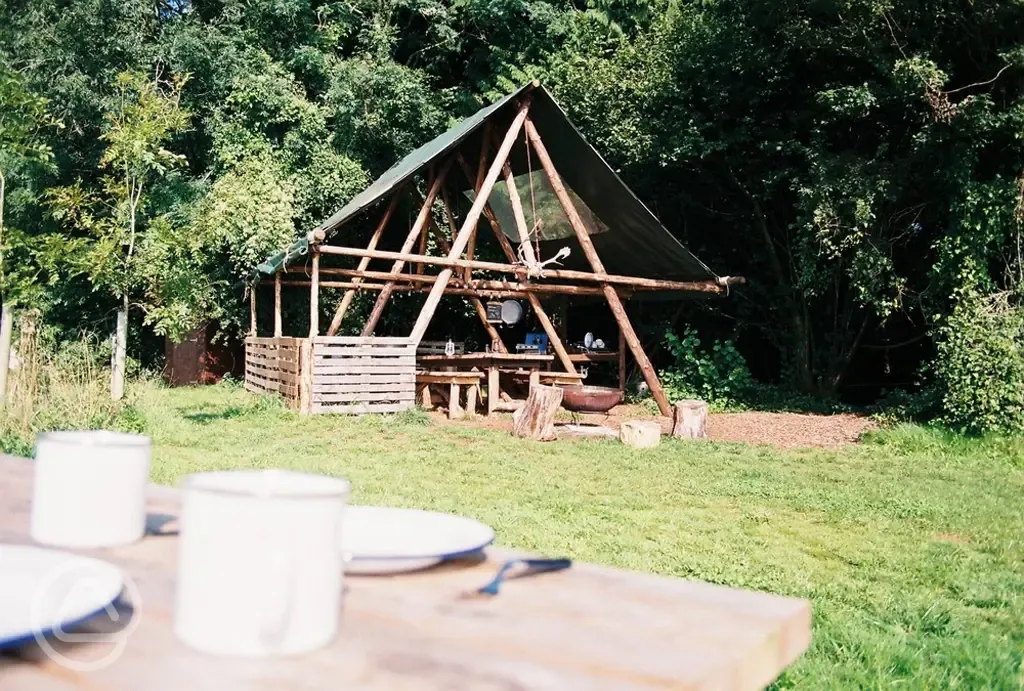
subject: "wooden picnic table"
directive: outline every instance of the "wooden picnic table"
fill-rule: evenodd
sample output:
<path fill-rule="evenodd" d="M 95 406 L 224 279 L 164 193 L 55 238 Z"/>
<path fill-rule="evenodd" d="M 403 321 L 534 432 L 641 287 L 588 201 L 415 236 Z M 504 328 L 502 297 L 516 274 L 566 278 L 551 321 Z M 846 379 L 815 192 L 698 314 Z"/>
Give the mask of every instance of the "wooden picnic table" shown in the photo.
<path fill-rule="evenodd" d="M 444 367 L 453 367 L 459 369 L 478 369 L 487 373 L 487 411 L 489 415 L 499 409 L 500 385 L 500 373 L 517 373 L 526 369 L 530 388 L 540 382 L 540 368 L 550 365 L 554 359 L 553 355 L 534 353 L 512 353 L 486 352 L 448 355 L 423 355 L 417 357 L 417 363 L 431 368 Z"/>
<path fill-rule="evenodd" d="M 130 546 L 84 552 L 119 565 L 138 588 L 139 600 L 121 611 L 138 618 L 120 656 L 105 668 L 82 673 L 56 663 L 35 642 L 0 658 L 0 688 L 22 691 L 204 691 L 308 690 L 501 689 L 758 689 L 768 684 L 810 645 L 810 604 L 802 600 L 578 563 L 565 571 L 506 581 L 499 595 L 489 599 L 465 599 L 462 594 L 486 583 L 512 551 L 492 547 L 479 559 L 465 559 L 410 575 L 346 577 L 339 638 L 329 647 L 303 656 L 251 660 L 215 657 L 193 651 L 177 640 L 172 630 L 176 574 L 178 490 L 151 485 L 149 500 L 151 524 L 160 532 Z M 27 544 L 32 480 L 32 461 L 0 456 L 0 541 Z M 110 652 L 110 643 L 54 644 L 74 661 L 101 657 Z M 85 632 L 101 628 L 90 621 Z"/>

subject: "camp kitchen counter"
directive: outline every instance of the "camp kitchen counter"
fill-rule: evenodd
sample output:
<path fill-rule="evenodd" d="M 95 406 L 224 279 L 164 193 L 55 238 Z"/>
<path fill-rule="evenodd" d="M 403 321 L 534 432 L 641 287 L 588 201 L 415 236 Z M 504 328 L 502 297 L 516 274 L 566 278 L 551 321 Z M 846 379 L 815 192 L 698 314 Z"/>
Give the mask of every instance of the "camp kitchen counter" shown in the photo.
<path fill-rule="evenodd" d="M 158 532 L 131 546 L 88 552 L 119 565 L 138 588 L 139 599 L 121 612 L 138 620 L 120 655 L 109 666 L 92 672 L 77 672 L 48 658 L 35 643 L 0 657 L 0 688 L 15 691 L 190 691 L 362 689 L 384 690 L 633 689 L 758 689 L 768 684 L 810 645 L 810 605 L 807 601 L 580 563 L 565 571 L 509 580 L 492 599 L 467 599 L 462 595 L 487 583 L 511 552 L 497 548 L 487 549 L 486 558 L 459 561 L 415 574 L 346 578 L 339 638 L 326 649 L 296 657 L 252 660 L 214 657 L 192 651 L 177 640 L 172 629 L 176 574 L 178 490 L 152 485 L 149 504 L 151 527 Z M 0 456 L 0 540 L 28 544 L 32 476 L 31 460 Z M 111 643 L 79 643 L 72 649 L 56 641 L 55 646 L 73 660 L 97 659 L 111 652 Z M 102 625 L 91 621 L 82 631 L 96 630 Z"/>

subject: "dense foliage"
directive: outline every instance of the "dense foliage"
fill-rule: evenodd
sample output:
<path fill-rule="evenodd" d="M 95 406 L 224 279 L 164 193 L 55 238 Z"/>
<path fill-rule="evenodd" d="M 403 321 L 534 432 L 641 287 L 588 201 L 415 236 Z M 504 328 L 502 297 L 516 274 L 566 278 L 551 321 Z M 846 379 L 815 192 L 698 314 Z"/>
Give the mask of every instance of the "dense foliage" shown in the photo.
<path fill-rule="evenodd" d="M 0 168 L 8 179 L 3 254 L 25 280 L 8 282 L 4 298 L 43 308 L 47 320 L 68 328 L 107 328 L 118 298 L 126 294 L 152 330 L 174 335 L 211 316 L 231 331 L 245 322 L 239 279 L 267 254 L 318 222 L 409 149 L 531 77 L 541 78 L 587 135 L 672 232 L 718 272 L 750 277 L 750 287 L 710 310 L 694 307 L 672 315 L 675 332 L 688 320 L 712 340 L 732 338 L 755 374 L 821 396 L 923 381 L 935 406 L 929 412 L 964 430 L 1021 429 L 1024 368 L 1021 364 L 1022 182 L 1024 171 L 1024 7 L 1018 0 L 911 0 L 720 1 L 712 0 L 273 0 L 0 0 Z M 84 269 L 97 238 L 68 218 L 69 190 L 88 200 L 107 194 L 118 96 L 127 79 L 136 93 L 176 91 L 185 120 L 168 129 L 161 149 L 181 163 L 149 176 L 139 211 L 139 266 L 119 288 Z M 14 126 L 30 134 L 34 159 L 8 132 Z M 47 105 L 11 118 L 13 100 Z M 662 341 L 663 319 L 651 319 L 648 340 Z M 107 195 L 103 219 L 118 219 L 118 202 Z"/>

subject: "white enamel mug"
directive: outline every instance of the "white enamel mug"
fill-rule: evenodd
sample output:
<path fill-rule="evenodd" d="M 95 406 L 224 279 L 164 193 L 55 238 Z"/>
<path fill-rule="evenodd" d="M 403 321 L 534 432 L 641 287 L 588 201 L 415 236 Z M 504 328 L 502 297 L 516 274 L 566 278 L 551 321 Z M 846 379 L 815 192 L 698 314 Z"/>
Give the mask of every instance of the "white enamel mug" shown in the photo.
<path fill-rule="evenodd" d="M 30 535 L 36 542 L 54 546 L 80 548 L 110 547 L 135 542 L 144 535 L 146 520 L 145 507 L 150 461 L 150 438 L 140 435 L 95 430 L 91 431 L 64 431 L 44 433 L 37 437 Z"/>
<path fill-rule="evenodd" d="M 190 647 L 211 654 L 252 657 L 297 654 L 326 646 L 337 634 L 342 591 L 343 563 L 339 546 L 344 509 L 350 487 L 347 480 L 280 470 L 245 470 L 195 474 L 185 478 L 182 509 L 179 524 L 179 567 L 174 627 L 177 636 Z"/>

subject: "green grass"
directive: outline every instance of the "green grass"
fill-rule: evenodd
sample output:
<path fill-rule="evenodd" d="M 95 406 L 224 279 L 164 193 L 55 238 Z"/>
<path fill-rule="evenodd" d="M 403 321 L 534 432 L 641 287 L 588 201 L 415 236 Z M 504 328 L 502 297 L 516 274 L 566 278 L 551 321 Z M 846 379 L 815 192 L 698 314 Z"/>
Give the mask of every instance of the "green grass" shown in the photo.
<path fill-rule="evenodd" d="M 354 501 L 462 512 L 495 526 L 500 543 L 541 553 L 811 599 L 814 612 L 813 647 L 776 682 L 779 688 L 1024 688 L 1024 441 L 970 441 L 912 425 L 874 433 L 863 445 L 835 451 L 809 450 L 784 451 L 743 445 L 665 441 L 656 450 L 632 453 L 616 442 L 589 440 L 540 444 L 515 440 L 505 433 L 462 425 L 434 425 L 422 414 L 352 419 L 328 416 L 299 418 L 270 400 L 255 398 L 232 386 L 195 389 L 145 388 L 137 402 L 155 442 L 153 479 L 166 484 L 196 470 L 260 467 L 281 467 L 345 476 L 353 482 Z"/>

